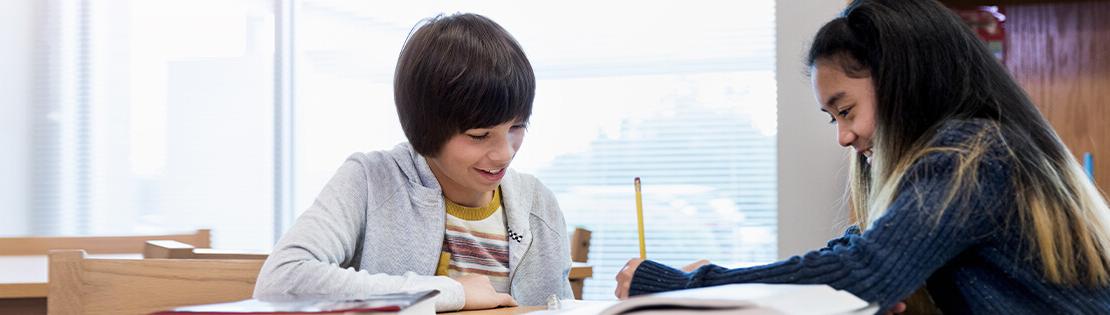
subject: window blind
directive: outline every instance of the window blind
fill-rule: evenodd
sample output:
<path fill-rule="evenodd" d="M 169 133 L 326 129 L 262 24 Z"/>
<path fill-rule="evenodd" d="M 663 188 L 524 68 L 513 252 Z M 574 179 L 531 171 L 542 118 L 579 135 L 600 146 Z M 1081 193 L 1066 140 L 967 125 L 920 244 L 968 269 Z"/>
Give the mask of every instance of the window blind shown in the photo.
<path fill-rule="evenodd" d="M 36 19 L 37 54 L 33 119 L 30 224 L 29 235 L 149 234 L 211 228 L 216 245 L 229 248 L 264 249 L 271 247 L 273 144 L 274 20 L 273 1 L 188 1 L 176 0 L 120 1 L 45 0 L 36 8 L 41 13 Z"/>
<path fill-rule="evenodd" d="M 94 69 L 86 62 L 91 56 L 90 45 L 89 4 L 84 1 L 49 0 L 40 2 L 38 18 L 35 23 L 40 40 L 34 45 L 37 52 L 33 82 L 36 91 L 32 107 L 31 178 L 31 201 L 28 208 L 29 234 L 77 234 L 88 233 L 89 199 L 89 165 L 88 161 L 90 96 L 89 79 Z"/>

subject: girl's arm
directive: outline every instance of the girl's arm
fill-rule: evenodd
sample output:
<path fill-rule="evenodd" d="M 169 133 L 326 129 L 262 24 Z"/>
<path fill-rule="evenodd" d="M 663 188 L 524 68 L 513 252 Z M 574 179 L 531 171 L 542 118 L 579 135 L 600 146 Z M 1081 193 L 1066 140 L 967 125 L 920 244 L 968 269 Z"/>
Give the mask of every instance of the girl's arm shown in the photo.
<path fill-rule="evenodd" d="M 437 311 L 452 311 L 463 308 L 465 295 L 461 284 L 447 277 L 423 276 L 410 272 L 403 275 L 372 274 L 364 270 L 358 271 L 353 267 L 342 267 L 356 264 L 356 252 L 366 225 L 365 216 L 368 189 L 364 166 L 361 159 L 352 156 L 345 162 L 319 195 L 313 205 L 304 213 L 281 239 L 265 263 L 257 280 L 254 293 L 255 298 L 270 300 L 316 299 L 355 299 L 376 294 L 435 289 L 441 291 L 435 302 Z"/>
<path fill-rule="evenodd" d="M 841 237 L 835 239 L 829 240 L 824 248 L 820 249 L 822 251 L 828 251 L 832 249 L 837 246 L 843 246 L 848 245 L 853 236 L 858 236 L 862 233 L 858 225 L 852 225 L 846 229 Z"/>
<path fill-rule="evenodd" d="M 988 234 L 993 226 L 991 217 L 1014 197 L 1005 164 L 984 159 L 978 164 L 978 189 L 962 188 L 938 221 L 935 215 L 946 198 L 956 172 L 958 156 L 954 153 L 933 153 L 920 159 L 908 171 L 897 195 L 885 214 L 862 235 L 849 235 L 842 241 L 830 243 L 830 247 L 768 265 L 748 268 L 729 269 L 713 265 L 704 266 L 693 272 L 686 273 L 652 261 L 645 261 L 635 270 L 630 289 L 630 295 L 733 283 L 776 283 L 825 284 L 848 291 L 867 301 L 879 303 L 883 309 L 888 309 L 920 287 L 933 272 Z"/>

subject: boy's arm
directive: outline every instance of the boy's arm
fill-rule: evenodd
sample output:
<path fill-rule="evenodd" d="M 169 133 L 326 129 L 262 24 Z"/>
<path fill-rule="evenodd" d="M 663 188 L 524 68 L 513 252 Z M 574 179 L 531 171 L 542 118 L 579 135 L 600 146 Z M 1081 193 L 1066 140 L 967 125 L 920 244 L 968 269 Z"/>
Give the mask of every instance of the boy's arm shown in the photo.
<path fill-rule="evenodd" d="M 363 162 L 354 156 L 345 162 L 319 195 L 314 203 L 295 223 L 276 245 L 273 252 L 266 261 L 257 280 L 254 293 L 255 298 L 269 300 L 328 299 L 355 299 L 375 294 L 435 289 L 441 291 L 435 302 L 437 311 L 451 311 L 461 309 L 466 301 L 462 285 L 456 281 L 446 277 L 417 275 L 411 272 L 401 275 L 373 274 L 350 267 L 357 261 L 356 252 L 366 225 L 365 214 L 368 187 Z"/>

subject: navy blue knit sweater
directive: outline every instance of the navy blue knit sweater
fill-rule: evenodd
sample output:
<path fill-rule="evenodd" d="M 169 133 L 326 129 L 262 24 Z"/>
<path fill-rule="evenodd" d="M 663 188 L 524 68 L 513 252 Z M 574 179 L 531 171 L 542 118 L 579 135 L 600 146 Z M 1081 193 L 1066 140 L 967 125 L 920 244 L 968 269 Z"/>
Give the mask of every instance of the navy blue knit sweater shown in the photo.
<path fill-rule="evenodd" d="M 987 145 L 987 154 L 977 162 L 977 185 L 960 189 L 950 205 L 942 213 L 938 208 L 946 197 L 962 153 L 955 151 L 931 153 L 916 161 L 907 172 L 896 196 L 885 214 L 860 236 L 858 229 L 850 229 L 843 237 L 830 241 L 827 247 L 769 265 L 732 269 L 708 264 L 689 274 L 652 261 L 644 261 L 635 272 L 630 289 L 631 295 L 732 283 L 774 283 L 827 284 L 835 288 L 845 290 L 886 310 L 926 283 L 938 308 L 947 313 L 1004 314 L 1110 314 L 1110 288 L 1053 285 L 1042 278 L 1038 261 L 1017 227 L 1015 186 L 1011 178 L 1013 164 L 994 129 L 992 123 L 977 120 L 947 123 L 934 137 L 933 146 L 961 148 L 973 141 Z M 985 139 L 975 137 L 986 133 Z"/>

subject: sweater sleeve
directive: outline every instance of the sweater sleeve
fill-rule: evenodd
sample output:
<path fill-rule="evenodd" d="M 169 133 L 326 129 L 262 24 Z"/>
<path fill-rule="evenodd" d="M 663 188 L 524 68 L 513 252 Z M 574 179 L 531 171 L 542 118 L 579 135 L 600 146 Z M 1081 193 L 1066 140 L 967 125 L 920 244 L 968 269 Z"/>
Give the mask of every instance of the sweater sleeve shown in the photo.
<path fill-rule="evenodd" d="M 374 274 L 352 267 L 358 264 L 359 247 L 366 224 L 365 213 L 368 201 L 368 186 L 363 159 L 353 156 L 344 163 L 318 196 L 313 205 L 303 213 L 276 245 L 274 250 L 262 267 L 254 291 L 254 298 L 275 301 L 313 299 L 355 299 L 371 295 L 405 291 L 440 290 L 435 302 L 437 311 L 451 311 L 461 309 L 464 305 L 465 298 L 462 285 L 448 277 L 419 275 L 411 272 L 402 275 Z"/>
<path fill-rule="evenodd" d="M 631 295 L 733 283 L 772 283 L 825 284 L 850 292 L 867 301 L 878 303 L 884 311 L 912 293 L 936 270 L 968 248 L 981 241 L 991 230 L 994 215 L 1007 199 L 1012 199 L 1008 172 L 1002 163 L 983 158 L 979 161 L 976 182 L 970 187 L 962 187 L 950 196 L 959 157 L 956 153 L 937 153 L 924 156 L 911 166 L 885 215 L 880 218 L 862 235 L 849 235 L 829 243 L 829 247 L 767 265 L 747 268 L 729 269 L 713 265 L 704 266 L 689 274 L 652 261 L 645 261 L 635 271 L 630 290 Z M 948 207 L 942 212 L 936 209 L 950 199 Z"/>
<path fill-rule="evenodd" d="M 861 234 L 861 231 L 858 225 L 852 225 L 846 229 L 842 236 L 838 238 L 828 241 L 826 247 L 820 249 L 823 251 L 832 250 L 834 247 L 847 245 L 853 236 L 857 236 Z"/>

